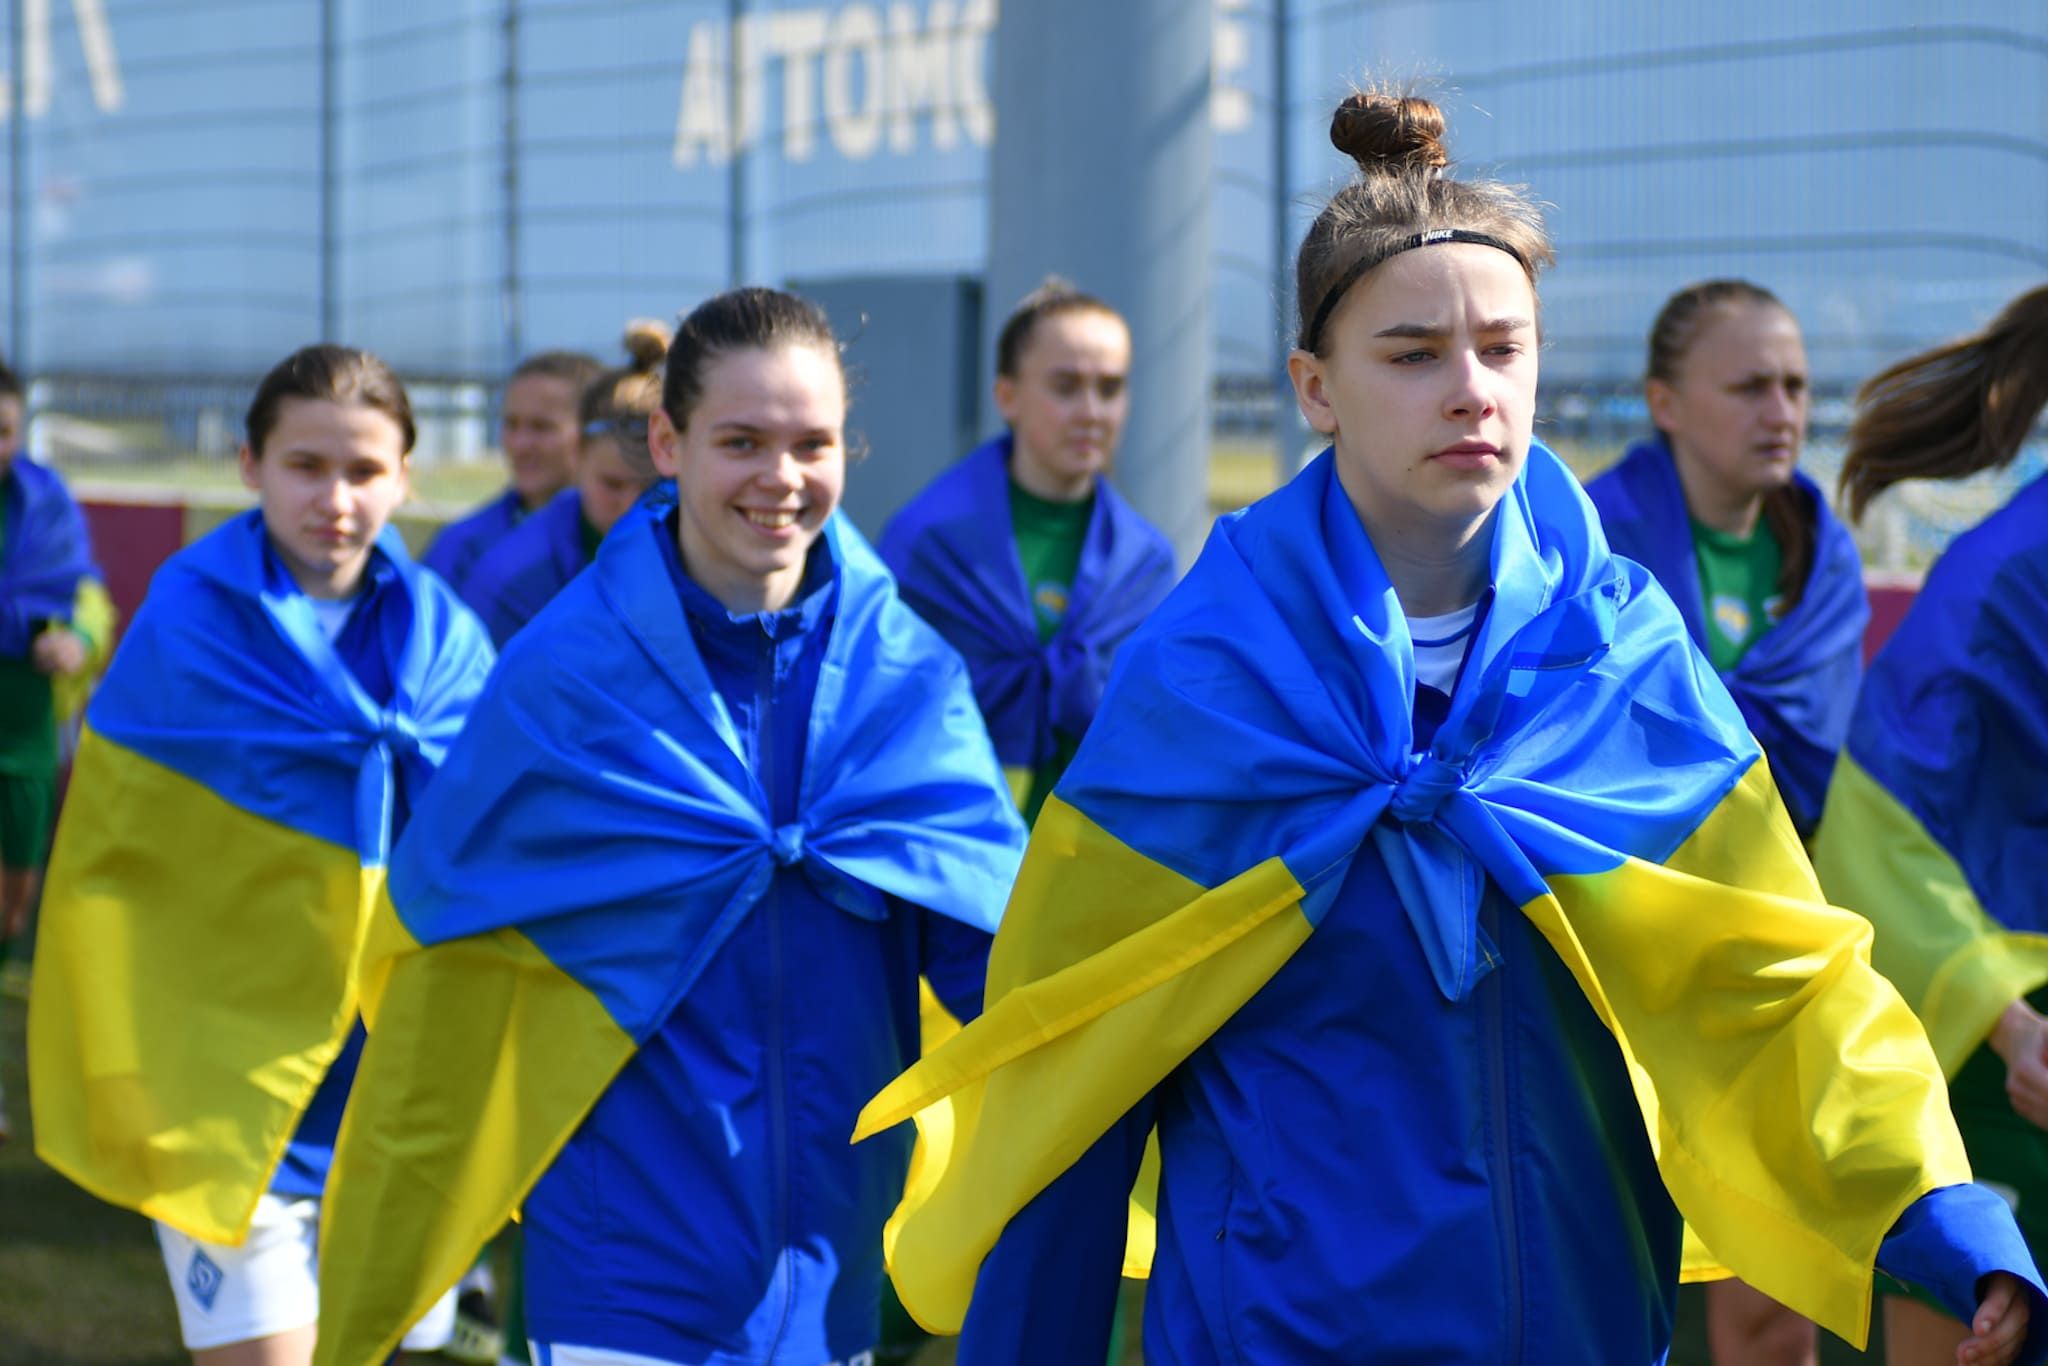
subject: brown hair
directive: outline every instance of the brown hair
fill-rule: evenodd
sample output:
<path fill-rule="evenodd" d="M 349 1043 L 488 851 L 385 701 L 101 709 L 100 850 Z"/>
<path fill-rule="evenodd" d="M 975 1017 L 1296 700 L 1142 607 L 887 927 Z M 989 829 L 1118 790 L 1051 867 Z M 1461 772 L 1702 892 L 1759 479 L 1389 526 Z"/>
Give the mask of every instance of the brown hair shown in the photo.
<path fill-rule="evenodd" d="M 1773 307 L 1791 317 L 1790 310 L 1769 289 L 1740 279 L 1715 279 L 1692 284 L 1670 296 L 1658 313 L 1649 332 L 1646 377 L 1675 387 L 1685 357 L 1693 349 L 1716 310 L 1748 306 Z M 1813 567 L 1817 546 L 1818 511 L 1796 481 L 1763 495 L 1761 515 L 1781 549 L 1781 566 L 1776 587 L 1786 613 L 1798 605 Z"/>
<path fill-rule="evenodd" d="M 417 433 L 409 398 L 399 377 L 383 360 L 368 351 L 331 344 L 319 344 L 300 349 L 275 366 L 260 383 L 245 418 L 246 440 L 254 458 L 261 459 L 265 441 L 276 424 L 282 403 L 296 398 L 365 406 L 386 415 L 398 426 L 403 436 L 402 453 L 411 452 Z"/>
<path fill-rule="evenodd" d="M 804 345 L 817 347 L 833 358 L 844 384 L 846 376 L 841 347 L 823 310 L 817 304 L 789 292 L 762 287 L 744 287 L 711 297 L 682 319 L 668 351 L 661 406 L 679 432 L 686 428 L 691 413 L 702 399 L 705 370 L 720 356 L 734 351 Z"/>
<path fill-rule="evenodd" d="M 1331 296 L 1392 255 L 1408 248 L 1418 234 L 1440 230 L 1461 231 L 1491 238 L 1515 255 L 1534 287 L 1538 272 L 1555 260 L 1539 209 L 1523 188 L 1489 180 L 1459 181 L 1439 174 L 1450 163 L 1443 145 L 1444 119 L 1436 104 L 1421 96 L 1374 90 L 1352 93 L 1334 111 L 1329 135 L 1334 146 L 1357 162 L 1358 177 L 1330 199 L 1302 241 L 1297 260 L 1298 346 L 1319 353 L 1326 340 L 1314 334 Z"/>
<path fill-rule="evenodd" d="M 1893 364 L 1860 388 L 1839 487 L 1852 518 L 1859 520 L 1873 499 L 1892 484 L 1911 478 L 1956 479 L 2006 465 L 2016 456 L 2048 398 L 2048 287 L 2039 287 L 2015 299 L 1982 331 Z"/>
<path fill-rule="evenodd" d="M 1022 299 L 1006 320 L 998 336 L 996 351 L 996 373 L 1000 376 L 1016 378 L 1022 356 L 1038 324 L 1051 317 L 1078 312 L 1097 312 L 1122 321 L 1122 315 L 1100 298 L 1082 291 L 1060 276 L 1050 275 Z"/>
<path fill-rule="evenodd" d="M 581 395 L 607 368 L 594 356 L 583 352 L 558 349 L 537 353 L 520 361 L 507 379 L 507 385 L 529 376 L 541 376 L 566 381 L 574 394 Z"/>
<path fill-rule="evenodd" d="M 647 420 L 660 404 L 662 385 L 660 371 L 672 335 L 664 324 L 647 318 L 629 321 L 622 342 L 630 358 L 626 367 L 604 372 L 584 390 L 578 414 L 582 438 L 608 437 L 614 440 L 623 460 L 638 476 L 651 482 L 658 477 L 647 448 Z"/>

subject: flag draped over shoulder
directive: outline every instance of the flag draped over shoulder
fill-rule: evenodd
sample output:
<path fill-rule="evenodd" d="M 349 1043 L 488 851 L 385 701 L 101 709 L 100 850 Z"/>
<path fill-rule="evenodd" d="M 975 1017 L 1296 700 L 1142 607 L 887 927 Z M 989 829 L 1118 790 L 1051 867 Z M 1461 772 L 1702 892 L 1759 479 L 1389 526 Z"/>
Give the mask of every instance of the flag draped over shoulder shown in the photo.
<path fill-rule="evenodd" d="M 1868 924 L 1825 905 L 1754 744 L 1663 593 L 1640 566 L 1610 556 L 1573 476 L 1539 445 L 1496 517 L 1492 601 L 1446 719 L 1426 754 L 1412 754 L 1413 653 L 1401 609 L 1325 454 L 1284 490 L 1220 524 L 1189 577 L 1131 643 L 1077 761 L 1040 818 L 991 960 L 986 1014 L 870 1102 L 860 1136 L 949 1098 L 957 1128 L 949 1166 L 923 1203 L 906 1202 L 890 1226 L 891 1272 L 906 1306 L 926 1325 L 957 1331 L 981 1261 L 1007 1220 L 1235 1012 L 1311 935 L 1355 858 L 1381 858 L 1445 998 L 1461 1000 L 1498 959 L 1477 921 L 1484 880 L 1491 879 L 1539 926 L 1620 1043 L 1663 1176 L 1680 1210 L 1731 1269 L 1852 1341 L 1865 1334 L 1876 1248 L 1899 1213 L 1926 1190 L 1968 1179 L 1938 1073 L 1916 1021 L 1867 960 Z"/>
<path fill-rule="evenodd" d="M 1771 763 L 1773 776 L 1799 829 L 1809 832 L 1818 821 L 1834 764 L 1846 737 L 1862 670 L 1862 647 L 1869 616 L 1860 556 L 1848 531 L 1809 478 L 1794 474 L 1814 514 L 1816 542 L 1813 562 L 1797 605 L 1763 635 L 1722 679 Z M 1632 446 L 1618 465 L 1588 486 L 1612 551 L 1646 565 L 1674 600 L 1694 642 L 1704 649 L 1707 637 L 1699 572 L 1685 496 L 1667 442 L 1661 436 Z"/>
<path fill-rule="evenodd" d="M 0 656 L 27 657 L 34 636 L 44 623 L 72 621 L 81 581 L 100 577 L 92 557 L 87 527 L 78 505 L 56 475 L 25 456 L 16 455 L 5 483 L 5 525 L 0 540 Z"/>
<path fill-rule="evenodd" d="M 842 516 L 827 524 L 824 543 L 839 569 L 837 608 L 812 707 L 796 821 L 777 827 L 696 647 L 655 538 L 670 533 L 645 504 L 608 534 L 594 563 L 515 639 L 436 790 L 414 814 L 364 952 L 365 1016 L 372 1030 L 335 1158 L 321 1252 L 321 1363 L 377 1362 L 473 1257 L 531 1187 L 641 1042 L 653 1034 L 779 870 L 794 867 L 844 913 L 875 919 L 890 913 L 884 894 L 993 930 L 1022 853 L 1023 829 L 1009 803 L 957 656 L 901 603 L 883 566 Z"/>
<path fill-rule="evenodd" d="M 91 1192 L 212 1242 L 238 1243 L 302 1114 L 349 1032 L 357 1009 L 352 964 L 365 908 L 381 883 L 394 801 L 417 794 L 467 713 L 493 661 L 483 630 L 438 581 L 419 575 L 392 531 L 378 545 L 410 600 L 410 629 L 392 657 L 393 702 L 376 705 L 329 642 L 307 601 L 267 554 L 260 512 L 231 521 L 164 564 L 89 708 L 45 890 L 28 1034 L 38 1155 Z"/>
<path fill-rule="evenodd" d="M 1041 645 L 1032 604 L 1011 530 L 1008 465 L 1012 442 L 1008 434 L 983 444 L 938 478 L 890 523 L 879 548 L 899 581 L 904 599 L 965 657 L 998 759 L 1007 767 L 1033 768 L 1054 754 L 1054 731 L 1077 737 L 1086 732 L 1100 702 L 1114 653 L 1166 595 L 1176 576 L 1171 546 L 1106 480 L 1097 480 L 1095 498 L 1066 612 L 1053 638 Z"/>
<path fill-rule="evenodd" d="M 2048 980 L 2048 706 L 2048 479 L 2036 479 L 1983 524 L 1957 539 L 1934 569 L 1906 618 L 1871 665 L 1831 789 L 1815 852 L 1815 865 L 1830 898 L 1867 916 L 1877 928 L 1874 959 L 1920 1015 L 1944 1068 L 1952 1075 L 1984 1040 L 2007 1005 Z"/>

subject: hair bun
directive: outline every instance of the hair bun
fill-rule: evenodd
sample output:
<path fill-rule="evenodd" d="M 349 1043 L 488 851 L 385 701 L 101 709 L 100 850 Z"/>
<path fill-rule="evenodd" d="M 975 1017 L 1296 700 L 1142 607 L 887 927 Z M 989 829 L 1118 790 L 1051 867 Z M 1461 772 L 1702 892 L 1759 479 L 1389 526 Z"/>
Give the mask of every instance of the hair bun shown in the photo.
<path fill-rule="evenodd" d="M 1449 164 L 1443 141 L 1446 120 L 1434 102 L 1419 96 L 1365 91 L 1353 93 L 1338 105 L 1332 117 L 1330 139 L 1337 150 L 1354 159 L 1363 174 L 1382 174 L 1422 168 L 1437 169 Z"/>
<path fill-rule="evenodd" d="M 673 338 L 670 329 L 658 320 L 643 318 L 628 322 L 622 343 L 631 359 L 631 370 L 636 373 L 650 373 L 662 364 Z"/>

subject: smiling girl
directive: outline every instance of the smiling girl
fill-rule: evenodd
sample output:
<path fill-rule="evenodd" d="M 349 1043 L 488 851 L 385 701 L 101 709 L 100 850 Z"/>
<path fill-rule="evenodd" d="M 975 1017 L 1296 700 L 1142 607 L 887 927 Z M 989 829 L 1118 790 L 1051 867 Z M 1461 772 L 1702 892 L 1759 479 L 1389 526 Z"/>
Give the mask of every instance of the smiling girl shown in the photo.
<path fill-rule="evenodd" d="M 435 575 L 419 573 L 387 522 L 405 494 L 414 421 L 403 385 L 376 356 L 337 346 L 311 346 L 287 358 L 264 378 L 249 409 L 240 471 L 260 502 L 164 564 L 90 707 L 52 865 L 29 1022 L 37 1154 L 97 1195 L 154 1217 L 186 1345 L 204 1366 L 290 1366 L 310 1359 L 318 1310 L 313 1256 L 333 1147 L 362 1042 L 351 963 L 366 906 L 381 884 L 386 853 L 480 691 L 493 657 L 480 627 Z M 441 1302 L 409 1341 L 437 1347 L 452 1324 L 452 1301 Z"/>
<path fill-rule="evenodd" d="M 846 475 L 846 387 L 838 343 L 815 305 L 779 290 L 745 289 L 710 299 L 681 322 L 648 434 L 654 464 L 677 485 L 673 504 L 628 513 L 581 574 L 513 642 L 448 771 L 446 793 L 418 809 L 367 957 L 374 1030 L 336 1164 L 339 1214 L 323 1246 L 323 1362 L 373 1361 L 522 1200 L 530 1333 L 543 1363 L 854 1363 L 876 1347 L 882 1224 L 904 1186 L 911 1142 L 855 1149 L 845 1141 L 862 1098 L 917 1056 L 920 975 L 958 1016 L 976 1014 L 987 946 L 1023 842 L 959 658 L 898 600 L 886 569 L 837 511 Z"/>
<path fill-rule="evenodd" d="M 927 1325 L 961 1328 L 963 1363 L 1089 1361 L 1100 1354 L 1118 1262 L 1151 1263 L 1144 1335 L 1148 1361 L 1655 1361 L 1668 1352 L 1684 1217 L 1743 1275 L 1853 1338 L 1866 1326 L 1874 1261 L 1936 1287 L 1976 1322 L 1969 1360 L 2011 1360 L 2039 1286 L 2002 1201 L 1968 1181 L 1925 1036 L 1864 956 L 1867 925 L 1824 905 L 1741 715 L 1695 656 L 1678 615 L 1640 567 L 1609 554 L 1575 478 L 1531 436 L 1538 365 L 1536 273 L 1552 256 L 1535 207 L 1513 187 L 1447 178 L 1437 108 L 1414 97 L 1355 95 L 1337 109 L 1331 137 L 1360 167 L 1312 226 L 1299 257 L 1300 335 L 1288 365 L 1301 411 L 1332 446 L 1280 492 L 1220 524 L 1191 573 L 1126 647 L 1096 722 L 1039 822 L 992 955 L 985 1014 L 869 1105 L 863 1135 L 948 1100 L 957 1126 L 948 1167 L 895 1220 L 891 1272 L 905 1305 Z M 1152 1129 L 1160 1149 L 1155 1228 L 1125 1227 L 1124 1200 Z"/>
<path fill-rule="evenodd" d="M 668 329 L 653 320 L 637 320 L 626 328 L 624 347 L 632 359 L 628 367 L 595 375 L 577 401 L 578 435 L 569 486 L 476 558 L 460 590 L 500 647 L 591 561 L 601 539 L 657 478 L 647 452 L 648 423 L 660 397 L 660 369 L 669 341 Z"/>

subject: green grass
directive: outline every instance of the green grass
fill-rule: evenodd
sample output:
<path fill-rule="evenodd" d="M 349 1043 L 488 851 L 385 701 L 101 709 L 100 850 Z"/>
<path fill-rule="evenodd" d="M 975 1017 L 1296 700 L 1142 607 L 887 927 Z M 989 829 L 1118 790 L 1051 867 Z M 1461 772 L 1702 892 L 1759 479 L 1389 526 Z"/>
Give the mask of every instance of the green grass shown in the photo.
<path fill-rule="evenodd" d="M 33 1158 L 22 1039 L 26 1010 L 17 973 L 0 988 L 0 1076 L 14 1128 L 14 1139 L 0 1148 L 0 1366 L 174 1366 L 187 1360 L 180 1345 L 173 1303 L 152 1230 L 143 1218 L 97 1201 Z"/>

